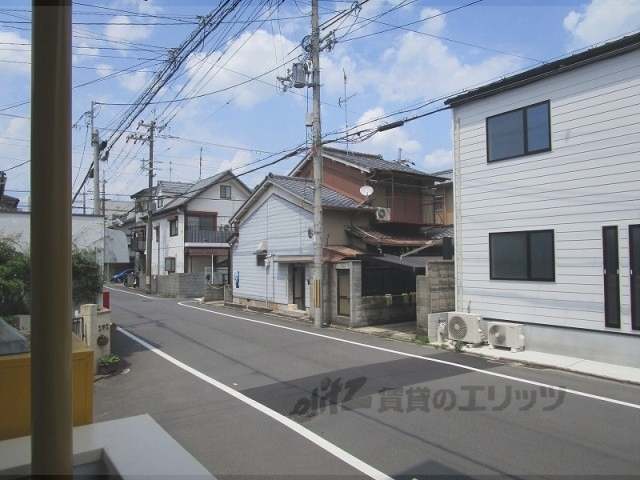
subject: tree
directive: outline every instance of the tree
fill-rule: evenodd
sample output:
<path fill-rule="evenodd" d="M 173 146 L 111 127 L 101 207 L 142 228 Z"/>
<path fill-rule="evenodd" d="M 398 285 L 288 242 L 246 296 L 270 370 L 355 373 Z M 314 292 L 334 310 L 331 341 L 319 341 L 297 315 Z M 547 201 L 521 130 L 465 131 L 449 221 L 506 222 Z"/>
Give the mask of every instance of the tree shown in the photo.
<path fill-rule="evenodd" d="M 7 236 L 5 237 L 0 237 L 0 315 L 19 314 L 29 314 L 30 277 L 30 262 L 28 253 L 23 252 L 18 249 L 18 236 Z"/>
<path fill-rule="evenodd" d="M 18 237 L 13 236 L 0 237 L 0 315 L 7 315 L 26 314 L 30 313 L 30 258 L 28 252 L 19 250 Z M 96 259 L 96 253 L 94 249 L 87 248 L 81 249 L 74 247 L 72 251 L 72 298 L 74 306 L 86 303 L 95 303 L 97 297 L 102 291 L 103 283 L 101 266 Z"/>
<path fill-rule="evenodd" d="M 74 248 L 72 252 L 72 296 L 74 305 L 78 305 L 86 303 L 95 303 L 98 295 L 102 293 L 103 283 L 102 270 L 101 266 L 96 259 L 96 251 L 89 248 L 80 249 Z"/>

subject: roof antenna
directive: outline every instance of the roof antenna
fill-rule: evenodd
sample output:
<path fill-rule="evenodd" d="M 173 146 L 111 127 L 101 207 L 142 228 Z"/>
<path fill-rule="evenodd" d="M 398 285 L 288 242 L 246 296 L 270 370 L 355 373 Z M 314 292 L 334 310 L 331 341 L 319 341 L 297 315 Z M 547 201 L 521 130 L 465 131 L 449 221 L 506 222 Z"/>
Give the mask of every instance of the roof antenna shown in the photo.
<path fill-rule="evenodd" d="M 202 172 L 202 147 L 201 146 L 200 151 L 199 172 L 199 176 L 198 180 L 202 179 L 201 178 Z"/>
<path fill-rule="evenodd" d="M 344 102 L 345 118 L 345 133 L 346 147 L 347 155 L 349 152 L 349 145 L 348 126 L 347 113 L 348 115 L 347 107 L 347 103 L 349 99 L 356 95 L 356 94 L 347 97 L 347 76 L 345 71 L 343 68 L 344 90 L 344 100 L 341 98 L 339 98 L 338 103 L 340 108 Z"/>

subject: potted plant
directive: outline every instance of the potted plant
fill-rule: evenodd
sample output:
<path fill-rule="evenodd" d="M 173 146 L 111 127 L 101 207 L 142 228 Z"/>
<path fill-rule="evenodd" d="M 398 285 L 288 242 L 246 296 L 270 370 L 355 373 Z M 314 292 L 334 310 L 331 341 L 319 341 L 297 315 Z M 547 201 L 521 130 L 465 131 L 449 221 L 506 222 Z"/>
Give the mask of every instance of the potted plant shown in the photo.
<path fill-rule="evenodd" d="M 111 374 L 116 372 L 118 368 L 118 363 L 120 359 L 118 355 L 112 353 L 105 355 L 99 359 L 99 373 L 104 374 Z"/>
<path fill-rule="evenodd" d="M 109 338 L 108 336 L 104 334 L 100 334 L 97 338 L 96 341 L 99 346 L 104 346 L 108 344 L 109 342 Z"/>

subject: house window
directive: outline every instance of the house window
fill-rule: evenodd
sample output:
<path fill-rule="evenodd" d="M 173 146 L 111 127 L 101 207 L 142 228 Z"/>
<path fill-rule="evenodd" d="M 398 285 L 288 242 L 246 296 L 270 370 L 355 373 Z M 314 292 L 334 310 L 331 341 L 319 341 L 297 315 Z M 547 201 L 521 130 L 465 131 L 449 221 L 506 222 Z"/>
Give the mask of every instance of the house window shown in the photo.
<path fill-rule="evenodd" d="M 163 197 L 158 197 L 158 201 L 157 199 L 158 204 L 158 208 L 162 208 L 163 207 L 164 199 Z"/>
<path fill-rule="evenodd" d="M 170 220 L 169 223 L 169 230 L 170 236 L 177 236 L 178 234 L 178 221 L 177 217 L 175 218 Z"/>
<path fill-rule="evenodd" d="M 518 280 L 541 281 L 555 281 L 554 230 L 543 230 L 541 231 L 531 231 L 500 233 L 489 233 L 490 265 L 490 278 L 494 280 Z"/>
<path fill-rule="evenodd" d="M 165 257 L 164 262 L 165 260 L 165 270 L 169 273 L 174 273 L 176 270 L 176 258 L 174 257 Z"/>
<path fill-rule="evenodd" d="M 158 227 L 154 227 L 155 233 L 155 237 L 156 243 L 159 243 L 160 236 L 159 227 L 158 225 Z"/>
<path fill-rule="evenodd" d="M 231 199 L 231 186 L 227 185 L 220 185 L 220 198 L 223 199 Z"/>
<path fill-rule="evenodd" d="M 489 162 L 522 156 L 551 150 L 550 117 L 550 102 L 544 102 L 490 117 L 486 119 L 487 142 L 487 158 Z"/>
<path fill-rule="evenodd" d="M 256 256 L 256 265 L 259 266 L 265 266 L 266 255 L 266 251 L 265 253 L 257 253 Z"/>

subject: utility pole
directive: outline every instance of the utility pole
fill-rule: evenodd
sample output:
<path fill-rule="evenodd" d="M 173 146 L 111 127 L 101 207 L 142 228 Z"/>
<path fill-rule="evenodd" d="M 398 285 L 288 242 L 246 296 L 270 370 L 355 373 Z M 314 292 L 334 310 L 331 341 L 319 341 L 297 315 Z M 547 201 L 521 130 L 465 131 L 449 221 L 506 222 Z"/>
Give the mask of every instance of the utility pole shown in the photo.
<path fill-rule="evenodd" d="M 323 153 L 321 133 L 320 94 L 320 69 L 319 65 L 320 49 L 320 36 L 318 4 L 318 0 L 312 0 L 312 21 L 311 44 L 312 79 L 313 105 L 313 137 L 312 145 L 313 159 L 314 211 L 314 308 L 314 327 L 319 328 L 324 327 L 323 306 L 323 225 L 322 196 Z"/>
<path fill-rule="evenodd" d="M 165 126 L 157 126 L 155 120 L 146 125 L 143 121 L 139 121 L 138 127 L 142 127 L 147 128 L 149 132 L 147 136 L 136 134 L 129 135 L 126 140 L 133 139 L 135 143 L 138 140 L 149 143 L 149 162 L 148 191 L 147 214 L 146 237 L 146 249 L 145 256 L 146 264 L 145 271 L 146 269 L 145 281 L 146 293 L 151 294 L 152 248 L 152 234 L 153 230 L 152 223 L 153 178 L 153 163 L 154 141 L 154 135 L 156 130 L 161 131 Z"/>
<path fill-rule="evenodd" d="M 93 148 L 93 190 L 94 194 L 93 209 L 93 215 L 100 215 L 100 204 L 99 181 L 99 174 L 100 170 L 99 162 L 100 144 L 98 130 L 94 128 L 94 110 L 95 102 L 91 101 L 90 120 L 90 126 L 92 134 L 91 140 L 91 144 Z"/>
<path fill-rule="evenodd" d="M 309 230 L 309 234 L 314 242 L 314 258 L 312 274 L 313 283 L 313 308 L 314 326 L 320 328 L 325 326 L 323 307 L 324 296 L 323 289 L 323 213 L 322 209 L 323 163 L 323 153 L 321 129 L 320 96 L 320 50 L 330 51 L 336 43 L 335 35 L 333 31 L 320 39 L 318 0 L 312 0 L 312 30 L 310 38 L 306 36 L 302 46 L 305 52 L 303 60 L 293 64 L 292 70 L 287 70 L 287 77 L 276 77 L 282 84 L 285 92 L 292 88 L 312 87 L 313 97 L 313 111 L 311 116 L 312 138 L 312 146 L 310 154 L 313 161 L 314 215 L 314 222 L 313 231 Z M 350 11 L 361 8 L 357 2 Z M 311 83 L 306 82 L 311 68 Z"/>
<path fill-rule="evenodd" d="M 106 141 L 100 141 L 98 129 L 94 129 L 94 115 L 95 101 L 91 101 L 90 120 L 90 128 L 92 133 L 91 142 L 93 149 L 93 189 L 94 193 L 93 210 L 93 215 L 100 215 L 104 213 L 101 209 L 100 194 L 100 180 L 99 176 L 100 168 L 100 160 L 106 161 L 108 158 L 108 150 L 102 158 L 100 156 L 100 152 L 105 149 L 107 145 Z"/>

